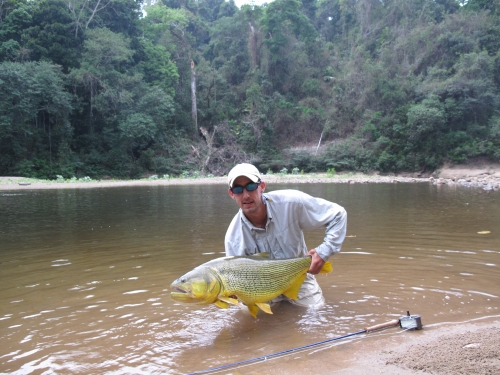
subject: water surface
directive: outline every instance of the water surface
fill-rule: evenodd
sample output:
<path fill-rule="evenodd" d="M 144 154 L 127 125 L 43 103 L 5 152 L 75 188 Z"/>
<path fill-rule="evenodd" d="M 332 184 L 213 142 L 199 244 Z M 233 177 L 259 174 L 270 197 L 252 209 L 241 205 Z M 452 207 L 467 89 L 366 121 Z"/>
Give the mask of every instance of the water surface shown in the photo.
<path fill-rule="evenodd" d="M 459 321 L 499 314 L 500 214 L 500 191 L 419 184 L 294 184 L 268 186 L 268 189 L 296 188 L 343 205 L 348 211 L 348 234 L 341 253 L 333 257 L 334 273 L 317 277 L 328 302 L 323 309 L 309 310 L 284 303 L 273 308 L 274 316 L 260 313 L 255 320 L 246 310 L 233 307 L 225 311 L 212 306 L 198 307 L 176 303 L 169 298 L 169 284 L 177 277 L 203 262 L 223 255 L 223 240 L 226 229 L 237 208 L 222 185 L 198 186 L 170 186 L 61 190 L 32 190 L 0 193 L 0 372 L 15 374 L 182 374 L 278 352 L 353 332 L 411 313 L 421 315 L 424 324 Z M 312 249 L 323 240 L 323 229 L 306 234 L 307 245 Z M 481 236 L 480 231 L 492 232 Z"/>

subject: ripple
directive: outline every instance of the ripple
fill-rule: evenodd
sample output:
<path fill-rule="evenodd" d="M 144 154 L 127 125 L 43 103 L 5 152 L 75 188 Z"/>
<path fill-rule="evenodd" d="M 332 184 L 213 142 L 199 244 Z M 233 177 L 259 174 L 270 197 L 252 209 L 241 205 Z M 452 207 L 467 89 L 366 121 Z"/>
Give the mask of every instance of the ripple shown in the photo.
<path fill-rule="evenodd" d="M 36 348 L 32 350 L 13 357 L 13 360 L 15 360 L 26 357 L 35 353 L 39 351 L 40 349 L 38 348 Z"/>
<path fill-rule="evenodd" d="M 351 254 L 366 255 L 371 255 L 374 253 L 366 252 L 356 252 L 350 251 L 352 252 L 341 252 L 338 254 Z"/>
<path fill-rule="evenodd" d="M 133 294 L 144 293 L 149 291 L 147 290 L 134 290 L 132 291 L 122 293 L 125 294 L 129 294 L 127 295 Z"/>
<path fill-rule="evenodd" d="M 449 294 L 459 297 L 464 296 L 464 294 L 460 292 L 450 291 L 438 289 L 429 289 L 429 291 L 440 293 Z"/>
<path fill-rule="evenodd" d="M 144 305 L 144 303 L 139 303 L 137 304 L 127 304 L 120 306 L 116 307 L 115 310 L 117 309 L 121 309 L 127 307 L 134 307 Z"/>
<path fill-rule="evenodd" d="M 22 319 L 28 319 L 36 317 L 41 316 L 41 313 L 37 313 L 39 314 L 35 314 L 22 317 Z"/>
<path fill-rule="evenodd" d="M 468 292 L 470 293 L 482 295 L 489 297 L 496 298 L 498 298 L 498 296 L 482 292 L 469 290 Z"/>

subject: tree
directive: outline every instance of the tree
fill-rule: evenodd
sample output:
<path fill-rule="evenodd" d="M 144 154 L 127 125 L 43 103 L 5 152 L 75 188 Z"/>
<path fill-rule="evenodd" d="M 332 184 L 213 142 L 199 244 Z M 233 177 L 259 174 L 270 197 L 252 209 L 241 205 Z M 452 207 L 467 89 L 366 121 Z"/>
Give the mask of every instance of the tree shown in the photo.
<path fill-rule="evenodd" d="M 25 52 L 22 48 L 22 32 L 32 24 L 32 18 L 30 6 L 23 3 L 18 3 L 14 5 L 11 4 L 12 8 L 9 12 L 5 11 L 2 22 L 0 22 L 0 61 L 10 61 L 23 60 L 25 57 Z M 0 16 L 7 2 L 3 2 L 2 1 L 0 9 Z"/>
<path fill-rule="evenodd" d="M 63 67 L 63 72 L 67 73 L 72 68 L 78 67 L 81 55 L 81 49 L 83 41 L 83 35 L 79 34 L 76 38 L 73 34 L 73 21 L 67 7 L 67 3 L 62 0 L 43 0 L 35 5 L 32 14 L 33 22 L 32 26 L 24 30 L 21 35 L 30 60 L 35 61 L 45 60 L 50 61 Z"/>
<path fill-rule="evenodd" d="M 68 119 L 72 108 L 70 95 L 64 90 L 63 76 L 59 67 L 44 62 L 36 63 L 27 63 L 5 62 L 0 65 L 0 119 L 0 173 L 6 175 L 12 174 L 35 177 L 54 178 L 60 167 L 57 158 L 62 146 L 70 142 L 72 131 Z"/>
<path fill-rule="evenodd" d="M 69 0 L 67 5 L 73 19 L 74 35 L 77 39 L 80 32 L 84 32 L 90 28 L 95 27 L 101 28 L 105 27 L 117 33 L 123 33 L 130 36 L 135 34 L 137 22 L 141 13 L 142 0 L 137 1 L 131 0 Z"/>

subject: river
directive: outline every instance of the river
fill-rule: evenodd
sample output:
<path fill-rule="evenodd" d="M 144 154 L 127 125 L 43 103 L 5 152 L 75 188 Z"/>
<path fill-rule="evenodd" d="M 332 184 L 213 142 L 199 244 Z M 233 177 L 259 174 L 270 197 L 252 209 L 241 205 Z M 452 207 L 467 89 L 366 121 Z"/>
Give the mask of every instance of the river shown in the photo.
<path fill-rule="evenodd" d="M 334 273 L 317 276 L 327 302 L 320 310 L 310 310 L 284 303 L 273 307 L 273 316 L 260 312 L 256 320 L 246 310 L 235 307 L 225 310 L 212 306 L 183 305 L 170 299 L 169 285 L 173 280 L 201 263 L 222 256 L 225 230 L 238 208 L 220 185 L 158 186 L 8 191 L 0 192 L 0 374 L 183 374 L 266 355 L 340 336 L 411 313 L 420 315 L 423 325 L 467 320 L 500 314 L 500 192 L 456 186 L 440 186 L 424 183 L 410 184 L 275 184 L 267 190 L 294 188 L 335 202 L 345 207 L 348 213 L 348 232 L 341 253 L 332 257 Z M 323 240 L 324 231 L 306 232 L 306 241 L 311 249 Z M 266 373 L 265 364 L 258 364 L 261 373 Z"/>

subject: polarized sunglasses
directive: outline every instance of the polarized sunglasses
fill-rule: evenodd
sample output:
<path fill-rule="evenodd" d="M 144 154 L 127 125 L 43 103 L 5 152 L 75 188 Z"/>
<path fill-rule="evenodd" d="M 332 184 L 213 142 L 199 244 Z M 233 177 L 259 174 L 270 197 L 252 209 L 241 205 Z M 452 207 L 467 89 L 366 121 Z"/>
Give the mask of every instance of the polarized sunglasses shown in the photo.
<path fill-rule="evenodd" d="M 257 181 L 259 182 L 253 182 L 249 183 L 245 186 L 235 186 L 231 188 L 228 189 L 231 190 L 233 194 L 239 194 L 243 193 L 244 188 L 245 189 L 249 192 L 255 191 L 258 187 L 260 185 L 261 181 Z"/>

